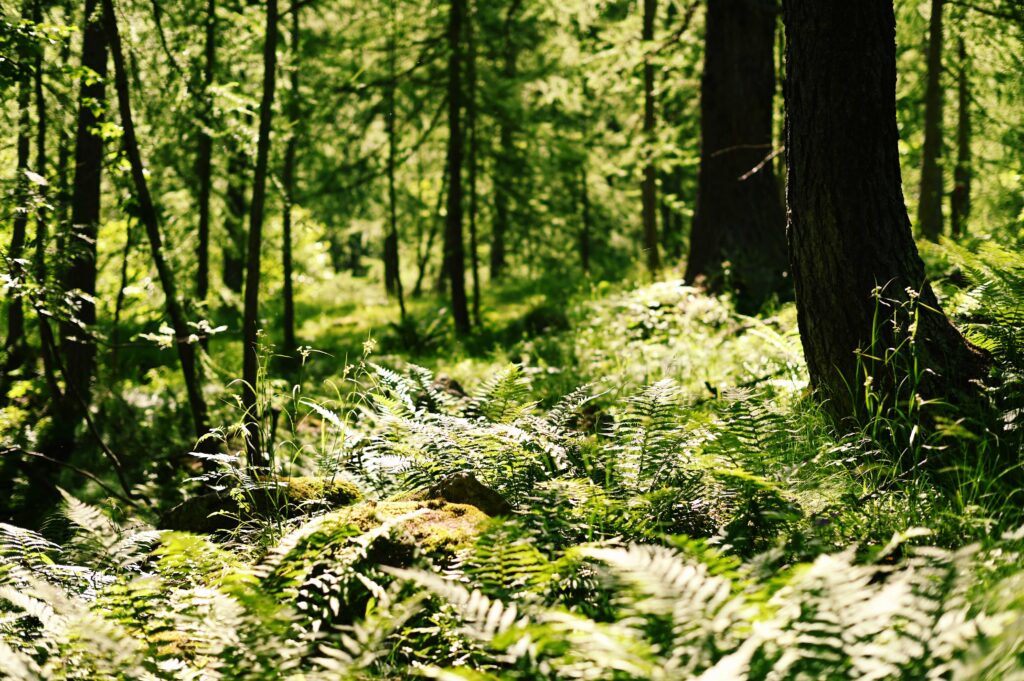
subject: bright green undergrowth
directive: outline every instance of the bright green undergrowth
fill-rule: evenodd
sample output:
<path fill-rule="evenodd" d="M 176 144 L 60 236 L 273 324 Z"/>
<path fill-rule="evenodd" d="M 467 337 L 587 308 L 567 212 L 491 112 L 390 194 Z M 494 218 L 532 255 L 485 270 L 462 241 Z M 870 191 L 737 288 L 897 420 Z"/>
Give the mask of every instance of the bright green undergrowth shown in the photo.
<path fill-rule="evenodd" d="M 807 390 L 792 304 L 756 317 L 737 316 L 730 304 L 673 281 L 585 293 L 561 318 L 541 297 L 491 339 L 495 350 L 446 352 L 426 361 L 398 360 L 393 340 L 371 344 L 329 380 L 314 367 L 330 359 L 309 353 L 297 385 L 261 378 L 263 460 L 243 464 L 238 429 L 224 428 L 218 484 L 242 490 L 304 474 L 356 483 L 368 501 L 341 511 L 314 504 L 301 516 L 251 519 L 216 537 L 162 531 L 67 496 L 63 521 L 43 535 L 10 526 L 0 526 L 0 669 L 11 679 L 307 679 L 424 677 L 446 679 L 1003 679 L 1024 678 L 1023 536 L 1019 481 L 1024 273 L 1019 255 L 982 243 L 929 254 L 948 308 L 998 363 L 988 411 L 958 415 L 939 402 L 876 420 L 861 429 L 837 427 L 822 415 Z M 457 472 L 469 472 L 513 505 L 512 516 L 481 520 L 477 512 L 413 501 L 435 483 Z"/>

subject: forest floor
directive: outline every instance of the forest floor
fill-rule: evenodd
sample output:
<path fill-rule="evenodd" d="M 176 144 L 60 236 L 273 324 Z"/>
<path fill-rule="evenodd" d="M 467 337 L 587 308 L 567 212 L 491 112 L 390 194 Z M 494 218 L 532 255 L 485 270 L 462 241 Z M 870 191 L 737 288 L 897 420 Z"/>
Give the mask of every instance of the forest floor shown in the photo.
<path fill-rule="evenodd" d="M 151 531 L 161 509 L 114 513 L 67 497 L 65 541 L 59 546 L 29 531 L 3 526 L 1 582 L 23 590 L 14 612 L 57 613 L 60 625 L 38 614 L 0 622 L 0 653 L 28 669 L 67 677 L 172 678 L 201 670 L 225 678 L 394 678 L 916 678 L 950 669 L 962 678 L 984 678 L 995 665 L 1015 666 L 1024 630 L 1021 511 L 1001 479 L 998 457 L 1020 444 L 1019 431 L 934 409 L 943 428 L 919 430 L 923 417 L 879 418 L 857 429 L 828 420 L 809 392 L 793 303 L 780 304 L 758 316 L 739 315 L 730 303 L 669 278 L 649 284 L 579 284 L 566 291 L 545 280 L 496 287 L 483 302 L 484 330 L 457 344 L 441 304 L 429 297 L 411 304 L 409 321 L 366 281 L 340 275 L 300 297 L 300 337 L 317 339 L 296 374 L 261 381 L 266 465 L 243 467 L 229 384 L 216 388 L 225 425 L 216 483 L 225 498 L 217 534 Z M 932 255 L 932 269 L 959 268 L 977 281 L 944 289 L 953 312 L 1017 314 L 993 290 L 1020 275 L 1019 265 L 966 263 Z M 211 373 L 233 365 L 236 341 L 226 336 L 212 343 Z M 155 473 L 137 491 L 154 499 L 189 495 Z M 210 529 L 194 518 L 174 530 Z M 268 347 L 268 376 L 281 376 Z M 983 310 L 975 293 L 980 285 L 990 294 Z M 1019 376 L 1019 365 L 1005 364 L 1006 377 Z M 99 497 L 88 485 L 79 496 Z"/>

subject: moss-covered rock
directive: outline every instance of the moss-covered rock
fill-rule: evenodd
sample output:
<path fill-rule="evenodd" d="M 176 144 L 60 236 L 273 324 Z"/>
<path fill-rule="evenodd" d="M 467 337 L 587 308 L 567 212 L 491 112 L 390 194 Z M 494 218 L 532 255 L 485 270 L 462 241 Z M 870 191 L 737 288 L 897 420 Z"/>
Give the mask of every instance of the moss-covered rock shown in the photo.
<path fill-rule="evenodd" d="M 452 503 L 437 499 L 421 501 L 364 502 L 331 514 L 332 522 L 351 526 L 364 533 L 399 520 L 388 538 L 375 544 L 375 559 L 378 563 L 402 567 L 410 565 L 418 553 L 436 561 L 445 562 L 454 557 L 458 550 L 472 544 L 490 518 L 473 505 Z"/>
<path fill-rule="evenodd" d="M 206 493 L 189 499 L 174 507 L 161 518 L 160 529 L 165 529 L 203 533 L 233 529 L 246 520 L 279 517 L 294 517 L 319 508 L 335 508 L 355 503 L 363 497 L 360 491 L 351 481 L 317 477 L 282 477 L 251 485 L 236 487 L 223 491 Z"/>
<path fill-rule="evenodd" d="M 463 504 L 473 506 L 489 516 L 506 516 L 512 514 L 512 507 L 499 493 L 484 485 L 471 473 L 463 471 L 452 474 L 442 479 L 427 489 L 417 492 L 405 494 L 395 498 L 394 501 L 424 501 L 434 499 L 439 499 L 454 504 Z"/>

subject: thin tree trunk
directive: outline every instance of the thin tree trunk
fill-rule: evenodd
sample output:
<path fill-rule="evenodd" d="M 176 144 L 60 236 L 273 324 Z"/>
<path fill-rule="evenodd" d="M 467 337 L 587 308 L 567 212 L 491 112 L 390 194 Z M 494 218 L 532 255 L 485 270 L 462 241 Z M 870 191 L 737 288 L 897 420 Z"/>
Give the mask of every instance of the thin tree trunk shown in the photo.
<path fill-rule="evenodd" d="M 591 243 L 591 217 L 587 166 L 585 160 L 580 169 L 580 183 L 581 215 L 582 225 L 579 236 L 579 249 L 582 269 L 584 273 L 590 273 Z"/>
<path fill-rule="evenodd" d="M 386 292 L 397 297 L 400 310 L 400 316 L 403 321 L 406 314 L 400 267 L 400 240 L 397 223 L 397 198 L 395 177 L 397 149 L 396 119 L 397 113 L 395 99 L 397 85 L 395 20 L 395 0 L 390 0 L 388 55 L 389 77 L 387 91 L 387 123 L 388 145 L 387 173 L 389 218 L 389 230 L 384 245 L 384 263 Z"/>
<path fill-rule="evenodd" d="M 267 0 L 263 61 L 264 70 L 263 89 L 261 101 L 256 163 L 250 209 L 250 226 L 248 239 L 243 330 L 243 387 L 242 402 L 244 410 L 244 419 L 248 433 L 247 442 L 247 455 L 250 466 L 256 464 L 261 450 L 260 415 L 258 411 L 257 398 L 259 359 L 258 331 L 259 319 L 260 260 L 272 120 L 272 114 L 276 76 L 276 54 L 278 9 L 277 0 Z"/>
<path fill-rule="evenodd" d="M 295 173 L 296 157 L 300 120 L 299 108 L 300 104 L 299 81 L 300 47 L 299 36 L 301 7 L 295 6 L 292 10 L 291 24 L 293 62 L 290 74 L 290 87 L 288 104 L 289 134 L 285 152 L 283 175 L 284 193 L 284 201 L 282 221 L 283 242 L 282 259 L 284 279 L 283 284 L 283 353 L 290 358 L 296 349 L 292 246 L 293 206 L 295 187 Z"/>
<path fill-rule="evenodd" d="M 942 146 L 943 93 L 941 84 L 943 31 L 942 20 L 943 0 L 931 0 L 931 15 L 929 23 L 929 37 L 927 59 L 927 79 L 925 101 L 925 135 L 922 153 L 922 164 L 919 202 L 918 207 L 918 225 L 921 235 L 932 241 L 937 241 L 942 232 L 943 224 L 942 205 L 944 193 L 943 188 L 943 172 L 941 164 Z"/>
<path fill-rule="evenodd" d="M 212 182 L 212 147 L 213 143 L 210 131 L 213 124 L 212 87 L 216 63 L 216 0 L 207 0 L 205 22 L 205 35 L 203 77 L 203 89 L 198 140 L 197 171 L 199 184 L 198 199 L 199 220 L 198 226 L 196 299 L 200 303 L 206 300 L 209 288 L 210 203 Z"/>
<path fill-rule="evenodd" d="M 24 280 L 28 273 L 23 270 L 21 262 L 25 246 L 30 202 L 29 182 L 27 175 L 31 142 L 30 84 L 27 78 L 22 78 L 18 85 L 17 109 L 18 113 L 16 152 L 16 205 L 12 228 L 11 239 L 7 254 L 8 261 L 14 270 L 11 274 L 16 280 Z M 4 346 L 6 358 L 3 368 L 5 375 L 22 368 L 27 358 L 27 351 L 25 335 L 25 322 L 22 291 L 16 290 L 9 298 L 7 312 L 7 334 Z"/>
<path fill-rule="evenodd" d="M 467 63 L 467 125 L 469 136 L 468 176 L 469 192 L 469 218 L 471 273 L 472 277 L 472 318 L 475 325 L 480 326 L 480 291 L 477 222 L 478 208 L 477 174 L 478 168 L 477 123 L 477 99 L 476 46 L 474 30 L 475 12 L 475 2 L 467 19 L 466 31 L 468 56 Z"/>
<path fill-rule="evenodd" d="M 431 215 L 429 229 L 425 246 L 423 251 L 418 260 L 418 272 L 416 281 L 412 295 L 417 298 L 422 295 L 422 286 L 438 229 L 441 203 L 447 195 L 448 173 L 447 163 L 442 178 L 442 184 L 439 192 L 435 209 Z"/>
<path fill-rule="evenodd" d="M 135 131 L 132 113 L 127 73 L 114 7 L 113 0 L 102 0 L 105 24 L 114 66 L 114 80 L 122 129 L 122 142 L 130 167 L 138 205 L 139 220 L 143 224 L 150 244 L 151 252 L 165 298 L 165 307 L 175 335 L 175 344 L 186 388 L 196 438 L 203 438 L 208 431 L 207 409 L 200 382 L 196 358 L 195 346 L 188 341 L 190 333 L 178 294 L 174 273 L 165 258 L 156 209 L 152 201 Z"/>
<path fill-rule="evenodd" d="M 120 274 L 120 282 L 116 298 L 111 336 L 111 363 L 112 369 L 115 375 L 119 367 L 120 339 L 120 320 L 126 295 L 125 290 L 128 285 L 130 255 L 133 248 L 133 230 L 132 220 L 126 222 L 125 245 L 122 255 L 122 260 Z"/>
<path fill-rule="evenodd" d="M 798 322 L 812 385 L 826 401 L 826 409 L 836 417 L 861 416 L 899 400 L 912 400 L 916 397 L 952 399 L 958 390 L 970 391 L 969 381 L 984 376 L 986 360 L 945 318 L 929 284 L 911 232 L 901 186 L 895 99 L 896 72 L 895 19 L 892 2 L 850 2 L 846 0 L 784 0 L 788 68 L 786 82 L 789 221 L 788 236 L 798 308 Z M 892 356 L 891 348 L 899 347 L 901 339 L 888 318 L 891 314 L 903 330 L 903 341 L 914 323 L 913 358 Z M 914 298 L 907 290 L 916 291 L 916 320 L 897 308 L 879 307 L 876 294 L 907 307 Z M 919 362 L 913 373 L 902 360 Z"/>
<path fill-rule="evenodd" d="M 36 55 L 34 81 L 37 134 L 35 171 L 44 178 L 48 177 L 49 167 L 46 144 L 47 140 L 48 120 L 43 81 L 44 49 L 39 49 Z M 51 350 L 55 345 L 48 316 L 42 312 L 46 307 L 42 304 L 36 303 L 36 313 L 40 339 L 40 355 L 42 359 L 44 376 L 53 404 L 58 404 L 62 397 L 57 378 L 55 362 Z M 48 283 L 47 249 L 49 241 L 48 217 L 45 206 L 48 189 L 45 185 L 37 188 L 44 200 L 37 209 L 36 218 L 35 270 L 38 281 L 45 288 Z M 33 10 L 33 21 L 37 24 L 41 24 L 43 19 L 43 0 L 35 0 Z"/>
<path fill-rule="evenodd" d="M 972 127 L 970 107 L 970 90 L 968 57 L 964 39 L 960 37 L 957 42 L 958 56 L 958 89 L 957 162 L 954 173 L 955 186 L 951 196 L 951 229 L 953 238 L 958 238 L 967 232 L 967 220 L 970 214 L 971 200 L 972 158 L 971 149 Z"/>
<path fill-rule="evenodd" d="M 656 178 L 656 169 L 653 161 L 655 134 L 654 67 L 651 54 L 653 40 L 656 11 L 656 0 L 643 0 L 643 30 L 642 35 L 645 50 L 643 69 L 644 91 L 644 109 L 643 126 L 647 157 L 643 173 L 642 192 L 642 215 L 644 244 L 647 268 L 652 273 L 656 273 L 660 268 L 658 245 Z"/>
<path fill-rule="evenodd" d="M 71 201 L 71 225 L 65 243 L 67 266 L 63 274 L 62 288 L 65 292 L 81 291 L 83 295 L 77 297 L 76 321 L 64 320 L 61 324 L 61 345 L 69 384 L 66 389 L 81 398 L 72 403 L 90 403 L 91 381 L 95 364 L 95 342 L 91 336 L 96 320 L 95 297 L 97 272 L 96 257 L 101 201 L 101 176 L 103 161 L 103 139 L 94 132 L 101 122 L 94 113 L 92 102 L 105 103 L 105 83 L 107 72 L 107 40 L 101 18 L 97 10 L 100 0 L 86 0 L 82 50 L 82 66 L 95 73 L 96 78 L 82 78 L 80 85 L 74 167 L 75 172 Z"/>
<path fill-rule="evenodd" d="M 222 281 L 227 288 L 235 293 L 242 293 L 244 284 L 245 264 L 244 256 L 246 244 L 245 222 L 246 208 L 246 183 L 248 176 L 248 163 L 237 141 L 229 141 L 227 169 L 226 210 L 224 222 L 227 238 L 222 247 Z"/>
<path fill-rule="evenodd" d="M 449 107 L 449 136 L 447 158 L 449 181 L 444 249 L 444 265 L 449 281 L 453 317 L 457 334 L 464 335 L 470 331 L 470 321 L 466 298 L 464 272 L 463 216 L 462 199 L 462 168 L 465 139 L 461 120 L 462 86 L 462 25 L 466 15 L 466 0 L 451 0 L 448 31 L 449 59 L 448 87 Z"/>
<path fill-rule="evenodd" d="M 706 18 L 705 63 L 701 89 L 701 155 L 696 203 L 685 279 L 691 282 L 703 276 L 710 291 L 735 290 L 741 311 L 756 311 L 770 294 L 782 291 L 789 285 L 784 276 L 787 266 L 784 226 L 785 216 L 769 157 L 772 145 L 772 120 L 775 89 L 774 70 L 774 37 L 777 23 L 773 3 L 756 0 L 709 0 Z"/>
<path fill-rule="evenodd" d="M 515 150 L 513 132 L 515 111 L 502 111 L 499 120 L 499 149 L 495 159 L 494 204 L 494 217 L 490 255 L 490 277 L 493 282 L 500 279 L 506 266 L 506 243 L 509 226 L 509 200 L 515 173 L 514 166 Z M 513 25 L 517 14 L 522 4 L 521 0 L 512 0 L 504 22 L 503 57 L 501 75 L 506 87 L 518 93 L 518 88 L 515 83 L 517 75 L 517 49 L 513 34 Z"/>

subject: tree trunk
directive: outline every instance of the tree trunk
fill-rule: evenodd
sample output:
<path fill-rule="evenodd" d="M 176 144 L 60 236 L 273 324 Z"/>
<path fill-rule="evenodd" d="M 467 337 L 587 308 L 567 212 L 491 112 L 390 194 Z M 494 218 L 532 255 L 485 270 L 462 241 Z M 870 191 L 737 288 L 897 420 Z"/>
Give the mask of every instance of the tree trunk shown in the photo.
<path fill-rule="evenodd" d="M 914 394 L 947 399 L 983 375 L 987 359 L 961 336 L 939 309 L 916 248 L 902 194 L 895 109 L 895 18 L 891 1 L 853 2 L 846 0 L 784 0 L 787 51 L 786 78 L 789 225 L 788 234 L 798 308 L 799 328 L 812 384 L 835 417 L 860 416 L 900 399 L 914 400 Z M 914 357 L 891 351 L 901 343 Z M 905 343 L 909 329 L 917 329 L 913 343 Z M 907 314 L 919 314 L 912 327 Z M 903 331 L 893 328 L 892 316 Z"/>
<path fill-rule="evenodd" d="M 476 64 L 477 56 L 474 30 L 475 4 L 474 11 L 467 18 L 466 32 L 468 53 L 467 68 L 467 125 L 469 136 L 468 178 L 469 188 L 469 220 L 472 287 L 472 318 L 475 325 L 480 326 L 480 291 L 477 222 L 478 208 L 477 174 L 478 166 L 477 123 L 477 83 Z"/>
<path fill-rule="evenodd" d="M 943 0 L 931 0 L 931 15 L 929 23 L 929 37 L 927 59 L 927 78 L 925 102 L 925 135 L 922 153 L 922 164 L 919 202 L 918 207 L 918 225 L 921 235 L 932 241 L 937 241 L 942 232 L 943 222 L 942 208 L 943 196 L 943 173 L 941 164 L 942 144 L 943 93 L 941 84 L 943 31 L 942 22 Z"/>
<path fill-rule="evenodd" d="M 490 255 L 490 277 L 492 281 L 500 280 L 506 265 L 506 242 L 509 225 L 509 199 L 515 173 L 514 165 L 515 149 L 513 135 L 513 111 L 502 111 L 499 120 L 499 148 L 495 159 L 494 182 L 494 217 Z M 513 25 L 522 0 L 512 0 L 504 25 L 504 33 L 503 58 L 501 74 L 505 86 L 517 91 L 515 84 L 517 69 L 517 51 L 513 35 Z"/>
<path fill-rule="evenodd" d="M 971 146 L 972 128 L 970 108 L 970 88 L 968 66 L 968 58 L 964 39 L 960 37 L 957 42 L 958 52 L 958 87 L 957 162 L 954 173 L 955 186 L 951 195 L 951 231 L 955 239 L 967 233 L 966 224 L 970 213 L 972 162 Z"/>
<path fill-rule="evenodd" d="M 470 331 L 470 321 L 465 292 L 462 194 L 462 170 L 464 146 L 464 134 L 461 123 L 462 85 L 462 48 L 461 43 L 462 25 L 466 15 L 466 0 L 451 0 L 448 33 L 449 54 L 448 77 L 449 119 L 449 136 L 447 158 L 449 185 L 444 246 L 444 265 L 449 282 L 453 317 L 457 334 L 464 335 Z"/>
<path fill-rule="evenodd" d="M 36 119 L 36 155 L 35 170 L 39 175 L 48 178 L 49 166 L 46 145 L 47 141 L 48 119 L 43 82 L 44 58 L 45 49 L 41 49 L 36 53 L 34 79 Z M 52 403 L 56 404 L 60 402 L 62 395 L 57 381 L 55 361 L 51 351 L 55 345 L 48 315 L 45 311 L 44 301 L 37 301 L 36 312 L 40 341 L 40 355 L 42 359 L 44 379 L 48 387 Z M 39 205 L 36 215 L 36 237 L 34 263 L 37 280 L 45 287 L 48 283 L 47 249 L 49 242 L 48 214 L 44 205 Z M 35 0 L 33 8 L 33 21 L 39 25 L 43 21 L 43 0 Z M 42 186 L 37 189 L 43 195 L 44 203 L 48 193 L 48 187 Z"/>
<path fill-rule="evenodd" d="M 209 285 L 210 202 L 212 179 L 212 140 L 210 129 L 213 124 L 213 107 L 211 90 L 216 62 L 216 0 L 207 0 L 204 54 L 203 81 L 197 160 L 197 174 L 199 183 L 198 200 L 199 221 L 198 226 L 196 299 L 201 303 L 207 299 Z"/>
<path fill-rule="evenodd" d="M 227 288 L 235 293 L 241 293 L 244 285 L 246 235 L 245 230 L 246 200 L 246 185 L 248 166 L 247 160 L 237 141 L 231 140 L 229 144 L 228 154 L 226 198 L 224 226 L 227 238 L 222 247 L 222 281 Z"/>
<path fill-rule="evenodd" d="M 264 72 L 263 89 L 261 101 L 256 163 L 250 209 L 250 226 L 247 244 L 247 252 L 243 330 L 243 383 L 242 402 L 244 410 L 244 420 L 248 432 L 247 443 L 247 456 L 250 466 L 260 463 L 258 456 L 262 450 L 260 439 L 260 415 L 257 403 L 257 389 L 259 362 L 259 346 L 258 342 L 260 263 L 265 200 L 276 71 L 276 52 L 278 11 L 277 0 L 267 0 L 266 19 L 263 60 Z"/>
<path fill-rule="evenodd" d="M 710 291 L 735 290 L 740 309 L 753 312 L 772 294 L 784 290 L 787 265 L 784 228 L 785 218 L 771 162 L 765 162 L 772 149 L 772 122 L 775 85 L 774 63 L 775 3 L 758 0 L 709 0 L 706 19 L 705 62 L 701 93 L 702 140 L 696 205 L 685 277 L 689 282 L 703 276 Z"/>
<path fill-rule="evenodd" d="M 150 244 L 151 252 L 165 298 L 165 307 L 175 335 L 175 344 L 185 384 L 196 437 L 203 438 L 208 432 L 207 409 L 199 377 L 195 347 L 189 340 L 191 334 L 179 298 L 173 271 L 165 258 L 157 213 L 151 197 L 134 127 L 126 66 L 121 44 L 113 0 L 103 0 L 103 14 L 114 65 L 114 80 L 122 129 L 122 143 L 130 166 L 138 207 L 139 220 L 143 224 Z M 199 447 L 205 451 L 210 445 L 206 439 Z"/>
<path fill-rule="evenodd" d="M 591 216 L 588 181 L 588 171 L 585 159 L 580 168 L 580 179 L 581 229 L 579 235 L 579 250 L 582 269 L 584 273 L 590 273 L 591 245 Z"/>
<path fill-rule="evenodd" d="M 292 24 L 291 28 L 293 61 L 290 76 L 290 88 L 288 105 L 289 133 L 285 154 L 283 173 L 284 201 L 282 220 L 282 236 L 283 244 L 282 253 L 283 275 L 283 354 L 291 358 L 296 348 L 293 279 L 292 240 L 292 212 L 295 188 L 295 171 L 300 113 L 299 72 L 300 54 L 299 31 L 301 6 L 292 6 Z"/>
<path fill-rule="evenodd" d="M 655 136 L 654 68 L 651 52 L 653 48 L 656 0 L 643 0 L 643 27 L 642 36 L 645 51 L 643 69 L 644 93 L 644 109 L 643 126 L 647 160 L 643 172 L 642 193 L 642 218 L 647 269 L 652 273 L 656 273 L 660 268 L 658 245 L 656 180 L 656 170 L 653 160 Z"/>
<path fill-rule="evenodd" d="M 395 0 L 390 0 L 388 55 L 389 77 L 387 91 L 387 121 L 388 147 L 387 170 L 389 229 L 384 244 L 384 262 L 385 286 L 387 294 L 396 296 L 399 304 L 400 316 L 403 321 L 406 314 L 401 275 L 399 246 L 400 242 L 397 223 L 396 165 L 397 147 L 396 119 L 397 113 L 395 101 L 397 83 L 395 22 Z"/>
<path fill-rule="evenodd" d="M 11 240 L 6 256 L 12 270 L 9 274 L 17 281 L 24 281 L 27 274 L 21 263 L 24 253 L 29 212 L 30 192 L 27 174 L 31 141 L 30 93 L 31 87 L 27 77 L 23 77 L 18 84 L 17 108 L 18 114 L 16 152 L 16 207 L 12 224 Z M 4 345 L 5 359 L 3 370 L 5 375 L 20 369 L 25 363 L 27 356 L 25 333 L 25 323 L 22 290 L 14 290 L 9 297 L 7 312 L 7 334 Z M 6 390 L 2 391 L 0 399 L 6 397 Z"/>
<path fill-rule="evenodd" d="M 90 334 L 97 318 L 93 301 L 96 291 L 96 248 L 100 216 L 101 176 L 103 161 L 103 139 L 94 133 L 100 122 L 93 110 L 92 102 L 104 103 L 107 68 L 107 38 L 98 12 L 99 0 L 86 0 L 82 52 L 82 66 L 97 74 L 97 78 L 83 78 L 80 85 L 74 166 L 75 173 L 72 191 L 70 232 L 64 243 L 66 268 L 63 274 L 62 288 L 65 292 L 80 291 L 85 295 L 76 296 L 77 321 L 65 320 L 61 323 L 61 344 L 69 384 L 66 391 L 76 394 L 82 403 L 88 404 L 95 361 L 95 343 Z"/>
<path fill-rule="evenodd" d="M 417 277 L 412 294 L 415 299 L 422 295 L 422 288 L 431 254 L 438 229 L 441 203 L 447 195 L 448 169 L 447 163 L 442 176 L 442 181 L 435 208 L 431 214 L 426 243 L 417 263 L 418 270 Z"/>

